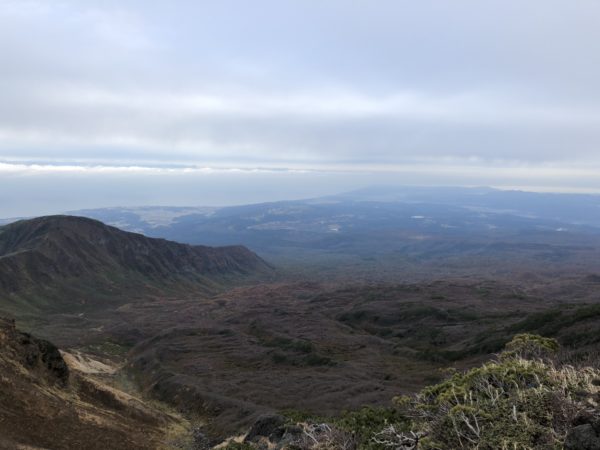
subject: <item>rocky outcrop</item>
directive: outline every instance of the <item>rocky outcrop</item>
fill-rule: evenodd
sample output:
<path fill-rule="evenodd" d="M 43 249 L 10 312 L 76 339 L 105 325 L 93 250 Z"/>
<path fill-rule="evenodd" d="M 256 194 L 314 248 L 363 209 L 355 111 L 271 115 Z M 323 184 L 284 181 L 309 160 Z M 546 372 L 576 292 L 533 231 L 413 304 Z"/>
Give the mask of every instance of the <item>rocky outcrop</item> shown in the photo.
<path fill-rule="evenodd" d="M 171 425 L 182 430 L 182 423 L 179 418 L 153 408 L 140 400 L 75 369 L 68 367 L 59 350 L 51 343 L 19 331 L 12 320 L 0 319 L 0 449 L 43 448 L 58 450 L 87 449 L 92 450 L 119 450 L 164 448 L 165 432 Z"/>
<path fill-rule="evenodd" d="M 286 422 L 285 416 L 271 414 L 269 415 L 263 415 L 258 418 L 250 430 L 245 438 L 245 442 L 256 442 L 262 438 L 266 438 L 272 442 L 279 441 L 285 432 L 284 426 Z"/>
<path fill-rule="evenodd" d="M 600 450 L 600 414 L 592 414 L 580 415 L 575 420 L 574 426 L 569 432 L 566 438 L 564 446 L 565 450 Z"/>
<path fill-rule="evenodd" d="M 56 346 L 45 340 L 35 338 L 29 334 L 21 332 L 16 329 L 14 320 L 0 318 L 0 344 L 3 349 L 5 358 L 10 358 L 15 362 L 20 362 L 24 368 L 36 374 L 46 380 L 52 383 L 59 383 L 63 385 L 67 385 L 69 378 L 69 369 Z"/>

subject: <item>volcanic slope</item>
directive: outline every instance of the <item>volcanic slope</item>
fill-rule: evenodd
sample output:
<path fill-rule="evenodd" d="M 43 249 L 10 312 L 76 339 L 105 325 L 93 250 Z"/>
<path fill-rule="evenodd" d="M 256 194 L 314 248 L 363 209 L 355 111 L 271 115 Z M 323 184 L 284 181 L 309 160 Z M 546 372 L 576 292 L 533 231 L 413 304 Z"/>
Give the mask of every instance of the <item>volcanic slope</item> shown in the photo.
<path fill-rule="evenodd" d="M 29 323 L 48 314 L 82 314 L 97 310 L 106 310 L 153 295 L 157 296 L 180 295 L 187 292 L 196 295 L 214 294 L 234 281 L 272 272 L 270 266 L 258 256 L 243 246 L 213 247 L 186 245 L 123 231 L 91 219 L 69 216 L 48 216 L 14 223 L 0 228 L 0 311 Z"/>
<path fill-rule="evenodd" d="M 58 349 L 51 343 L 21 332 L 15 328 L 14 322 L 0 318 L 0 393 L 0 449 L 38 448 L 57 449 L 152 449 L 167 448 L 175 433 L 185 433 L 188 426 L 179 416 L 158 410 L 136 398 L 105 384 L 88 369 L 85 373 L 75 366 L 68 365 Z"/>

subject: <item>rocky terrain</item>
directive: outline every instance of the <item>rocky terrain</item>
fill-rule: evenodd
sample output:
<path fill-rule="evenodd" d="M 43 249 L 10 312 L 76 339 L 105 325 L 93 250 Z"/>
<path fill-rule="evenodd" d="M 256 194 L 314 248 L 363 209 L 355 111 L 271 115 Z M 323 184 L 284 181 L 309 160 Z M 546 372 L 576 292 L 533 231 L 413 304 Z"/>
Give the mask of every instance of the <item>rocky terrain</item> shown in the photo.
<path fill-rule="evenodd" d="M 149 449 L 166 448 L 170 435 L 185 429 L 186 423 L 181 417 L 152 408 L 137 398 L 116 389 L 102 382 L 101 375 L 111 371 L 110 367 L 99 362 L 81 361 L 71 355 L 65 356 L 51 343 L 20 332 L 10 320 L 0 319 L 0 447 L 7 450 L 40 448 L 51 449 Z"/>

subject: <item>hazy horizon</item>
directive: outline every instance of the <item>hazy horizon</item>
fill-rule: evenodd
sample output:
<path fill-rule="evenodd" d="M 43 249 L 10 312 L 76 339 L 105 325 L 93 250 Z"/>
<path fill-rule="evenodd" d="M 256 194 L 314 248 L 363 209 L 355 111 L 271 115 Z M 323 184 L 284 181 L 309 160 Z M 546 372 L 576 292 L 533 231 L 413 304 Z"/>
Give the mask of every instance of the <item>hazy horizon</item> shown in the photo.
<path fill-rule="evenodd" d="M 489 186 L 536 191 L 600 193 L 600 29 L 597 25 L 600 4 L 592 1 L 497 1 L 415 2 L 386 0 L 372 4 L 338 1 L 277 2 L 272 0 L 207 2 L 177 1 L 166 4 L 132 1 L 72 1 L 0 0 L 0 54 L 3 62 L 0 89 L 0 217 L 25 216 L 118 205 L 227 205 L 321 196 L 375 185 Z"/>
<path fill-rule="evenodd" d="M 366 190 L 375 190 L 382 194 L 386 193 L 391 195 L 402 192 L 409 193 L 416 189 L 434 189 L 428 201 L 433 201 L 437 191 L 440 195 L 448 194 L 447 189 L 459 189 L 472 190 L 488 189 L 509 192 L 565 195 L 566 194 L 600 197 L 600 193 L 584 191 L 557 191 L 542 188 L 534 189 L 524 189 L 512 186 L 501 187 L 480 185 L 476 186 L 410 185 L 373 184 L 342 190 L 328 190 L 319 186 L 314 186 L 310 189 L 287 190 L 279 195 L 263 190 L 255 190 L 244 198 L 241 192 L 234 197 L 240 201 L 234 200 L 227 194 L 215 197 L 201 197 L 199 203 L 195 198 L 188 196 L 180 196 L 177 202 L 166 200 L 160 202 L 144 201 L 141 195 L 139 202 L 129 203 L 121 201 L 115 191 L 115 196 L 108 199 L 97 199 L 91 203 L 88 199 L 80 200 L 76 199 L 71 203 L 65 203 L 65 207 L 45 206 L 43 199 L 24 206 L 16 206 L 13 210 L 17 213 L 0 215 L 0 220 L 26 218 L 50 215 L 71 214 L 80 211 L 95 211 L 114 208 L 123 210 L 141 208 L 221 208 L 235 206 L 257 205 L 266 203 L 309 200 L 356 193 Z M 0 211 L 12 211 L 4 206 Z M 314 192 L 314 195 L 306 195 L 307 191 Z M 440 203 L 444 204 L 446 200 L 439 198 Z M 381 200 L 386 201 L 385 194 Z M 236 187 L 243 190 L 243 186 Z M 415 201 L 424 201 L 417 198 Z M 517 209 L 521 206 L 515 205 Z"/>

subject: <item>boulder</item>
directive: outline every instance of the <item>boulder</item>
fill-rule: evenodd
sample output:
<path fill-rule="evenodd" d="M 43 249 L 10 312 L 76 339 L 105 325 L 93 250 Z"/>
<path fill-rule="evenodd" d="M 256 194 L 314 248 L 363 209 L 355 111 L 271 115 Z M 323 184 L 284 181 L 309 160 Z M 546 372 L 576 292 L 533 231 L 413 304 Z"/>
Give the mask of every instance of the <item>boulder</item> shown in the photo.
<path fill-rule="evenodd" d="M 275 414 L 261 415 L 255 422 L 245 438 L 245 442 L 255 442 L 264 437 L 268 438 L 271 442 L 278 441 L 282 437 L 285 431 L 284 427 L 286 420 L 283 416 Z"/>
<path fill-rule="evenodd" d="M 596 421 L 593 423 L 586 423 L 575 427 L 570 430 L 566 438 L 564 448 L 566 450 L 600 450 L 600 421 Z"/>

